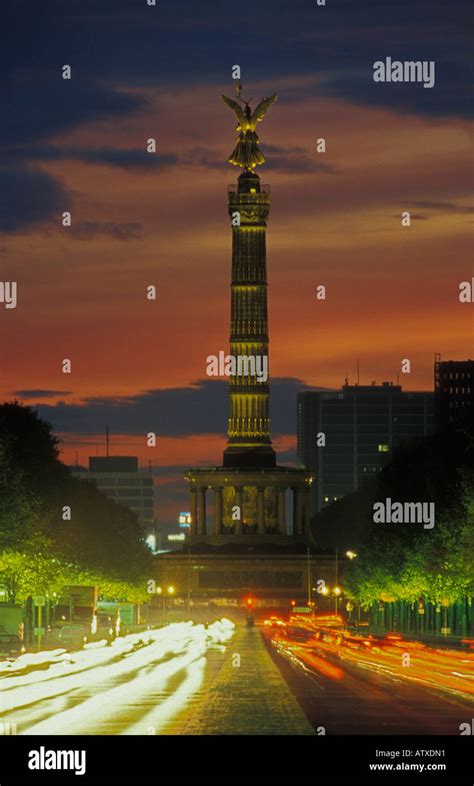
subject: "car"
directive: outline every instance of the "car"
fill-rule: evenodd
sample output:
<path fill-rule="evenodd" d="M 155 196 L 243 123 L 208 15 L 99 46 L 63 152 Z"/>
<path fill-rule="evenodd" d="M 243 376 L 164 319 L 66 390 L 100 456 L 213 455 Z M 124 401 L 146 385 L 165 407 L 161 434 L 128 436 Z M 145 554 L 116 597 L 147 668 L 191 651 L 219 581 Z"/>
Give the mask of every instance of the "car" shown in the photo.
<path fill-rule="evenodd" d="M 273 627 L 284 626 L 287 624 L 280 618 L 275 616 L 271 616 L 270 618 L 264 620 L 264 623 L 263 623 L 265 627 Z"/>

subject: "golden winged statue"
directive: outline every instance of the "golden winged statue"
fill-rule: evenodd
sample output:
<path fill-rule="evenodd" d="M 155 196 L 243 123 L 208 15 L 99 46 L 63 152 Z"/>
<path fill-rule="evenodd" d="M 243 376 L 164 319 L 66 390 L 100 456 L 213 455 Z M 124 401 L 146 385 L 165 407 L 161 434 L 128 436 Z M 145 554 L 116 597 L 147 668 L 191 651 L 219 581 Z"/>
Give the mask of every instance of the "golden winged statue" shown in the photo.
<path fill-rule="evenodd" d="M 260 142 L 255 129 L 258 122 L 263 120 L 266 112 L 273 102 L 277 99 L 277 94 L 274 95 L 261 101 L 253 112 L 250 107 L 248 102 L 244 100 L 245 108 L 242 108 L 241 104 L 234 100 L 222 95 L 223 100 L 235 114 L 238 122 L 236 129 L 239 133 L 237 145 L 228 160 L 230 163 L 242 167 L 244 170 L 251 171 L 258 165 L 265 163 L 265 157 L 259 148 Z M 238 89 L 237 94 L 240 98 L 240 90 Z"/>

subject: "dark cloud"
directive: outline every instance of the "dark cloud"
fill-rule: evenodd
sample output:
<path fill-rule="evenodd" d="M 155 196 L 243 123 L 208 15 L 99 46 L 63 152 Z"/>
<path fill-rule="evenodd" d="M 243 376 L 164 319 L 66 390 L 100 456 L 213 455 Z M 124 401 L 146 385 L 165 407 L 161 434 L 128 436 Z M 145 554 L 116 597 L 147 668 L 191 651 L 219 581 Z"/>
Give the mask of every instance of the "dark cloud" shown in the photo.
<path fill-rule="evenodd" d="M 44 172 L 33 168 L 21 167 L 0 167 L 0 231 L 7 233 L 13 233 L 21 231 L 34 225 L 59 216 L 61 212 L 65 210 L 70 202 L 70 195 L 61 184 Z"/>
<path fill-rule="evenodd" d="M 457 205 L 451 202 L 415 201 L 411 203 L 417 207 L 427 209 L 431 209 L 439 211 L 460 214 L 470 214 L 474 212 L 474 207 L 463 205 Z"/>
<path fill-rule="evenodd" d="M 231 84 L 231 65 L 241 64 L 245 89 L 256 81 L 267 82 L 270 88 L 283 80 L 280 101 L 337 97 L 345 102 L 434 117 L 472 117 L 469 21 L 471 12 L 468 0 L 401 0 L 390 4 L 367 0 L 339 0 L 322 8 L 306 0 L 245 2 L 238 6 L 238 25 L 227 1 L 200 0 L 197 14 L 195 0 L 175 0 L 152 7 L 135 0 L 48 0 L 36 4 L 28 0 L 4 0 L 2 11 L 3 44 L 0 52 L 2 121 L 0 127 L 0 230 L 17 233 L 49 218 L 67 208 L 67 195 L 63 187 L 47 174 L 31 167 L 28 162 L 74 158 L 91 163 L 127 168 L 139 167 L 158 168 L 181 163 L 217 167 L 216 152 L 198 147 L 179 157 L 172 154 L 148 154 L 143 150 L 119 150 L 111 146 L 98 149 L 60 146 L 49 141 L 82 125 L 110 118 L 120 119 L 148 108 L 145 99 L 136 90 L 143 86 L 184 92 L 194 83 Z M 437 84 L 430 90 L 418 84 L 382 84 L 373 82 L 373 62 L 387 57 L 403 60 L 435 60 Z M 336 172 L 304 150 L 263 146 L 273 170 L 289 172 Z M 62 80 L 61 69 L 64 64 L 72 65 L 72 80 Z"/>
<path fill-rule="evenodd" d="M 286 148 L 269 144 L 262 144 L 262 150 L 266 157 L 267 162 L 272 171 L 306 173 L 322 172 L 335 174 L 339 171 L 334 167 L 316 160 L 316 154 L 313 159 L 304 148 L 296 147 Z M 208 148 L 197 147 L 188 150 L 180 156 L 180 161 L 184 164 L 222 170 L 222 157 L 218 151 Z"/>
<path fill-rule="evenodd" d="M 53 161 L 71 159 L 78 160 L 86 163 L 102 165 L 110 165 L 125 169 L 133 168 L 160 169 L 177 163 L 177 156 L 170 154 L 149 153 L 145 150 L 102 148 L 64 147 L 46 146 L 17 146 L 3 149 L 3 155 L 10 160 L 18 159 L 22 160 L 29 159 L 43 161 Z"/>
<path fill-rule="evenodd" d="M 371 106 L 385 106 L 399 111 L 431 116 L 472 116 L 469 25 L 472 4 L 467 0 L 400 0 L 388 4 L 373 0 L 339 0 L 320 7 L 307 0 L 287 2 L 241 0 L 237 14 L 228 0 L 176 0 L 168 4 L 159 0 L 156 7 L 147 6 L 145 0 L 44 0 L 40 4 L 25 0 L 3 0 L 2 9 L 3 43 L 0 58 L 2 68 L 0 144 L 37 143 L 82 124 L 106 117 L 120 117 L 146 107 L 144 99 L 134 91 L 139 86 L 165 87 L 219 82 L 223 85 L 231 83 L 231 66 L 237 62 L 243 68 L 244 94 L 254 81 L 267 81 L 269 85 L 294 77 L 314 78 L 314 86 L 303 89 L 302 97 L 330 96 Z M 431 90 L 415 84 L 374 84 L 372 63 L 387 56 L 402 60 L 434 60 L 436 64 L 436 86 Z M 70 64 L 74 75 L 70 81 L 61 79 L 61 65 Z M 295 91 L 290 86 L 286 99 L 291 99 Z"/>
<path fill-rule="evenodd" d="M 153 431 L 164 436 L 183 436 L 213 433 L 222 433 L 224 440 L 228 413 L 228 394 L 229 386 L 227 380 L 204 380 L 190 387 L 147 391 L 129 397 L 89 398 L 80 404 L 69 404 L 62 402 L 52 405 L 40 405 L 38 409 L 41 415 L 53 424 L 57 431 L 84 434 L 102 433 L 107 424 L 112 432 L 123 434 L 135 434 Z M 296 433 L 296 393 L 307 388 L 302 381 L 292 378 L 277 378 L 271 380 L 271 417 L 273 434 Z"/>
<path fill-rule="evenodd" d="M 13 395 L 19 397 L 23 399 L 31 399 L 48 398 L 58 396 L 68 396 L 73 393 L 70 391 L 57 390 L 47 389 L 24 389 L 20 390 L 13 391 Z"/>
<path fill-rule="evenodd" d="M 86 241 L 90 240 L 99 235 L 108 236 L 114 239 L 122 241 L 141 239 L 143 230 L 142 224 L 135 222 L 124 223 L 108 222 L 100 222 L 82 221 L 84 222 L 73 223 L 70 229 L 68 230 L 73 237 L 79 240 Z"/>
<path fill-rule="evenodd" d="M 335 167 L 316 160 L 318 155 L 315 149 L 313 158 L 305 148 L 295 147 L 286 148 L 274 145 L 264 144 L 263 149 L 268 163 L 272 169 L 282 172 L 309 173 L 322 172 L 330 174 L 336 174 L 340 171 Z"/>
<path fill-rule="evenodd" d="M 21 72 L 13 77 L 9 85 L 4 82 L 0 84 L 0 104 L 3 108 L 0 129 L 0 145 L 30 145 L 67 131 L 84 123 L 96 121 L 106 117 L 123 116 L 147 106 L 142 97 L 98 84 L 94 80 L 86 81 L 80 71 L 80 66 L 72 64 L 73 71 L 71 80 L 64 80 L 61 75 L 61 64 L 74 59 L 70 57 L 65 60 L 60 60 L 55 71 Z"/>
<path fill-rule="evenodd" d="M 450 202 L 424 201 L 426 200 L 412 201 L 411 204 L 408 199 L 407 204 L 412 205 L 417 208 L 421 208 L 434 211 L 438 213 L 447 213 L 461 215 L 468 214 L 468 215 L 474 212 L 474 208 L 470 206 L 460 205 Z M 429 215 L 425 213 L 419 213 L 411 212 L 410 215 L 411 220 L 429 220 Z M 394 218 L 400 218 L 399 214 L 391 216 Z"/>

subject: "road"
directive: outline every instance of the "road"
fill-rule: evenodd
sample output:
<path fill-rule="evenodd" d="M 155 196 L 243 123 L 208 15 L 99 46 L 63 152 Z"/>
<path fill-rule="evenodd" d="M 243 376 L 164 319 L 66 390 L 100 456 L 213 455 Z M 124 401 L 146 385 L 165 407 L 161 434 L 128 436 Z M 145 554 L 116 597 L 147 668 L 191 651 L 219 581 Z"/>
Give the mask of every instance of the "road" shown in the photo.
<path fill-rule="evenodd" d="M 105 641 L 91 643 L 74 653 L 62 649 L 25 654 L 13 660 L 0 662 L 0 723 L 16 724 L 16 733 L 24 735 L 139 735 L 197 733 L 243 733 L 250 720 L 264 708 L 264 719 L 256 725 L 277 734 L 291 720 L 282 715 L 282 706 L 291 716 L 304 718 L 270 659 L 274 661 L 317 734 L 381 734 L 460 735 L 460 723 L 469 723 L 474 715 L 474 651 L 437 649 L 393 637 L 382 642 L 333 630 L 306 630 L 288 626 L 263 630 L 270 658 L 260 640 L 260 629 L 254 629 L 253 638 L 245 635 L 242 627 L 238 637 L 230 621 L 221 621 L 206 625 L 183 622 L 117 638 L 110 645 Z M 208 712 L 208 700 L 219 711 Z M 196 728 L 192 726 L 194 717 L 202 718 Z M 233 668 L 237 652 L 240 668 Z M 210 714 L 214 720 L 211 731 L 208 727 Z"/>
<path fill-rule="evenodd" d="M 388 641 L 381 646 L 364 645 L 356 639 L 345 644 L 333 634 L 317 640 L 306 632 L 288 628 L 280 632 L 266 631 L 265 636 L 270 653 L 317 733 L 336 734 L 376 734 L 460 735 L 459 724 L 469 722 L 474 712 L 474 652 L 437 650 L 416 643 L 397 640 Z"/>
<path fill-rule="evenodd" d="M 80 734 L 160 734 L 179 733 L 190 712 L 221 666 L 225 657 L 226 643 L 233 635 L 233 623 L 220 621 L 207 626 L 187 622 L 171 624 L 162 628 L 117 638 L 110 646 L 104 641 L 89 644 L 77 652 L 68 653 L 64 649 L 23 655 L 13 661 L 0 662 L 0 722 L 16 724 L 16 733 L 29 735 Z"/>

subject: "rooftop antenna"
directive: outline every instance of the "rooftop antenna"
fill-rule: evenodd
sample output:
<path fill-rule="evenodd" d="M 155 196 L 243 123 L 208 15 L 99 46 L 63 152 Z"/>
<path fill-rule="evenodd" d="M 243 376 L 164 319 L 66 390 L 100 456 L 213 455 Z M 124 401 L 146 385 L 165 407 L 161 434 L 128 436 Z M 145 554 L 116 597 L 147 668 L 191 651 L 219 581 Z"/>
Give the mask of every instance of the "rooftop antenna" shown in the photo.
<path fill-rule="evenodd" d="M 106 456 L 109 457 L 109 429 L 110 428 L 106 427 Z"/>
<path fill-rule="evenodd" d="M 79 464 L 78 459 L 78 452 L 76 449 L 76 466 L 80 465 Z"/>
<path fill-rule="evenodd" d="M 348 372 L 346 371 L 345 379 L 344 382 L 345 386 L 348 386 L 349 384 Z"/>
<path fill-rule="evenodd" d="M 360 361 L 358 356 L 357 358 L 357 383 L 358 387 L 360 383 Z"/>

